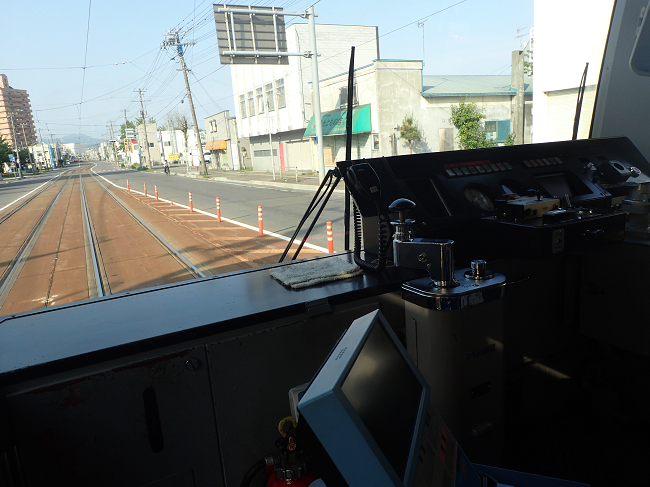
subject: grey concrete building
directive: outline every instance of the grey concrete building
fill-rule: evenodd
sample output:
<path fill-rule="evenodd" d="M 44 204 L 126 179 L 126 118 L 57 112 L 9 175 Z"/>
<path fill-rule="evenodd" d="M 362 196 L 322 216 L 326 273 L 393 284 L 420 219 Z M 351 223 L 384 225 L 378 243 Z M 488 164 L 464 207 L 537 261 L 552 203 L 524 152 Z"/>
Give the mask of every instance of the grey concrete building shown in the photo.
<path fill-rule="evenodd" d="M 238 147 L 237 127 L 236 118 L 230 116 L 230 111 L 226 110 L 204 119 L 205 127 L 205 141 L 204 150 L 210 153 L 210 164 L 213 169 L 222 169 L 227 170 L 232 169 L 237 170 L 242 169 L 241 144 Z"/>
<path fill-rule="evenodd" d="M 420 128 L 422 140 L 413 144 L 413 152 L 433 152 L 457 149 L 456 135 L 457 131 L 450 122 L 452 104 L 457 105 L 461 99 L 475 101 L 485 114 L 485 132 L 499 143 L 503 143 L 508 133 L 513 131 L 519 106 L 523 107 L 523 143 L 529 143 L 531 139 L 532 113 L 532 80 L 513 80 L 511 75 L 484 76 L 478 75 L 437 76 L 423 75 L 421 61 L 396 60 L 376 60 L 355 70 L 353 105 L 353 130 L 352 159 L 408 154 L 410 150 L 408 142 L 399 138 L 399 127 L 406 115 L 412 115 Z M 326 165 L 330 166 L 345 158 L 345 119 L 347 99 L 347 72 L 320 82 Z M 305 132 L 304 137 L 315 137 L 313 116 Z M 513 86 L 516 82 L 524 87 L 523 94 Z"/>

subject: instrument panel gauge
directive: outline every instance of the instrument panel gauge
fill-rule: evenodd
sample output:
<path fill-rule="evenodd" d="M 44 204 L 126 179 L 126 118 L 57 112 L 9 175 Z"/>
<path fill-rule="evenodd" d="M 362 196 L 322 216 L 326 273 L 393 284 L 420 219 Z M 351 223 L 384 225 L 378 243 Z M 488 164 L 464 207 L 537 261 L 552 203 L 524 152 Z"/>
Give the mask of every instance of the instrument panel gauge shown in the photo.
<path fill-rule="evenodd" d="M 489 196 L 487 192 L 474 186 L 470 186 L 464 189 L 464 194 L 468 201 L 478 208 L 485 211 L 494 211 L 495 207 L 493 199 Z"/>

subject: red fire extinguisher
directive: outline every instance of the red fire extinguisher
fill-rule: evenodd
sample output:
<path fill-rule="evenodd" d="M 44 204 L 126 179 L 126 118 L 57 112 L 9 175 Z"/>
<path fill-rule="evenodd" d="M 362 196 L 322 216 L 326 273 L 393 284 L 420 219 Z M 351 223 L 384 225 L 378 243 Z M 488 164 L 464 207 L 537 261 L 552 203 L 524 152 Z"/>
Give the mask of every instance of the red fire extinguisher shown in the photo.
<path fill-rule="evenodd" d="M 317 474 L 308 468 L 304 453 L 299 449 L 293 434 L 297 425 L 295 419 L 288 417 L 279 422 L 278 429 L 282 436 L 275 443 L 280 452 L 267 456 L 251 467 L 242 480 L 241 487 L 247 487 L 258 472 L 265 468 L 267 472 L 267 487 L 307 487 L 320 478 Z"/>

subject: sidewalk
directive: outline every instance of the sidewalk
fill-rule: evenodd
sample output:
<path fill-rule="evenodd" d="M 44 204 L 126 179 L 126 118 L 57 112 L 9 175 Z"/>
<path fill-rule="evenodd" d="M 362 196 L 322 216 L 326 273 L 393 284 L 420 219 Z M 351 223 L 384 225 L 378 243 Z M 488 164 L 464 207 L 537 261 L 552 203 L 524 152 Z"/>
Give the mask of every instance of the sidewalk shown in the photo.
<path fill-rule="evenodd" d="M 317 174 L 299 170 L 296 175 L 296 170 L 280 172 L 276 170 L 275 179 L 270 171 L 252 171 L 220 170 L 208 168 L 208 179 L 223 182 L 237 182 L 292 189 L 316 190 L 320 184 Z M 203 179 L 199 171 L 196 171 L 194 167 L 190 167 L 191 172 L 187 175 L 185 165 L 180 165 L 172 164 L 170 166 L 172 175 L 179 177 L 187 177 L 197 179 Z M 155 165 L 153 171 L 163 173 L 163 165 Z M 337 187 L 336 192 L 343 192 L 344 188 L 342 180 Z"/>

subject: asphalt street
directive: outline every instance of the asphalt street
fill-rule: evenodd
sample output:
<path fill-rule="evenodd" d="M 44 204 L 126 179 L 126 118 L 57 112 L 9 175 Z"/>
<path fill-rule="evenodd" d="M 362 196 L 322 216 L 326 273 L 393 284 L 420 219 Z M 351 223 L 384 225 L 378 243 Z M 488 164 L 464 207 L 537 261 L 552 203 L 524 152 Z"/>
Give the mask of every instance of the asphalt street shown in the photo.
<path fill-rule="evenodd" d="M 196 208 L 216 214 L 216 197 L 220 197 L 221 213 L 223 217 L 257 227 L 258 223 L 258 206 L 263 206 L 263 225 L 266 230 L 290 237 L 303 216 L 317 189 L 314 185 L 306 186 L 302 189 L 283 187 L 274 187 L 257 185 L 244 181 L 220 181 L 188 178 L 155 172 L 118 169 L 112 164 L 99 161 L 94 171 L 116 184 L 125 187 L 127 178 L 131 189 L 143 192 L 145 182 L 148 194 L 154 195 L 154 185 L 158 186 L 159 197 L 172 200 L 187 205 L 190 191 L 192 192 L 193 204 Z M 308 239 L 309 243 L 327 248 L 326 229 L 326 222 L 331 220 L 333 227 L 335 251 L 342 251 L 344 247 L 344 226 L 343 219 L 344 195 L 336 191 L 332 196 Z M 316 213 L 315 211 L 303 228 L 306 229 Z"/>

